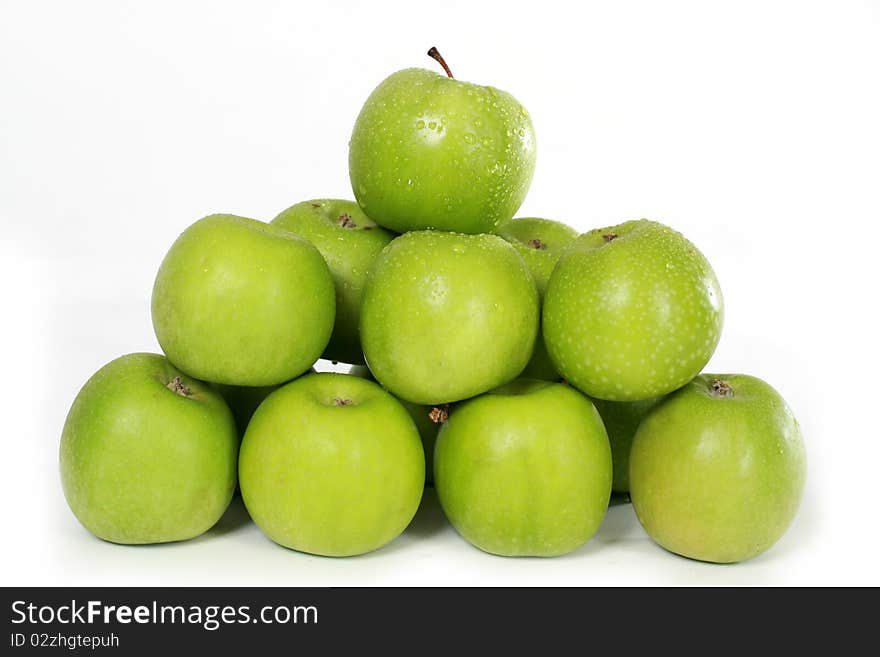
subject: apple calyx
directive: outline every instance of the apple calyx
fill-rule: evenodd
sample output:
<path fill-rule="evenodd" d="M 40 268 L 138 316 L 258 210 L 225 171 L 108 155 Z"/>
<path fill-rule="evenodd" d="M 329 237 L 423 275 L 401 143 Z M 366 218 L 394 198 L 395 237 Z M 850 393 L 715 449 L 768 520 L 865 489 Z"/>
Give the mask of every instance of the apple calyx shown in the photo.
<path fill-rule="evenodd" d="M 436 47 L 432 46 L 427 52 L 428 56 L 436 60 L 442 67 L 446 73 L 448 77 L 454 79 L 454 77 L 450 69 L 442 56 L 439 52 Z"/>
<path fill-rule="evenodd" d="M 720 379 L 716 379 L 711 382 L 712 395 L 718 398 L 725 398 L 734 396 L 734 391 L 728 382 Z"/>
<path fill-rule="evenodd" d="M 333 400 L 333 405 L 337 407 L 349 406 L 353 404 L 353 400 L 347 398 L 343 398 L 336 396 Z"/>
<path fill-rule="evenodd" d="M 439 424 L 447 421 L 449 416 L 449 404 L 445 404 L 441 407 L 435 407 L 429 412 L 428 416 L 430 420 L 436 424 Z"/>
<path fill-rule="evenodd" d="M 546 244 L 539 239 L 535 238 L 536 239 L 528 240 L 526 244 L 531 248 L 538 250 L 546 250 L 547 247 Z"/>
<path fill-rule="evenodd" d="M 178 374 L 170 380 L 166 385 L 166 388 L 179 395 L 185 397 L 191 397 L 191 389 L 182 382 L 181 378 Z"/>
<path fill-rule="evenodd" d="M 357 228 L 357 223 L 353 219 L 348 213 L 343 212 L 338 216 L 337 221 L 338 225 L 343 228 Z"/>
<path fill-rule="evenodd" d="M 607 234 L 603 234 L 602 236 L 605 243 L 608 243 L 612 241 L 618 237 L 618 235 L 613 233 L 609 233 Z"/>

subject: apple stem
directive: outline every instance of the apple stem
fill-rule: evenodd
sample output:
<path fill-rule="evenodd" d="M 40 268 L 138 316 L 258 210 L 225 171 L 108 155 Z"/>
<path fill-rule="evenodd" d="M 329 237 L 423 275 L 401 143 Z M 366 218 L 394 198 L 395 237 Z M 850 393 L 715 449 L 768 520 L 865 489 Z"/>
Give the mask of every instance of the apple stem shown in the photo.
<path fill-rule="evenodd" d="M 436 424 L 446 422 L 449 416 L 449 404 L 445 404 L 441 407 L 435 407 L 429 412 L 428 416 L 430 420 Z"/>
<path fill-rule="evenodd" d="M 179 375 L 171 379 L 166 385 L 167 388 L 178 395 L 186 397 L 190 396 L 191 392 L 190 388 L 183 383 Z"/>
<path fill-rule="evenodd" d="M 720 379 L 714 379 L 711 384 L 713 395 L 720 398 L 732 397 L 734 393 L 733 389 L 728 382 Z"/>
<path fill-rule="evenodd" d="M 430 57 L 436 60 L 442 67 L 448 76 L 450 78 L 454 78 L 453 74 L 442 56 L 437 49 L 438 48 L 432 46 L 427 53 Z"/>
<path fill-rule="evenodd" d="M 339 215 L 337 220 L 339 225 L 344 228 L 356 228 L 357 224 L 348 213 L 343 213 Z"/>
<path fill-rule="evenodd" d="M 546 245 L 539 239 L 535 238 L 527 242 L 528 246 L 534 249 L 539 250 L 546 250 Z"/>

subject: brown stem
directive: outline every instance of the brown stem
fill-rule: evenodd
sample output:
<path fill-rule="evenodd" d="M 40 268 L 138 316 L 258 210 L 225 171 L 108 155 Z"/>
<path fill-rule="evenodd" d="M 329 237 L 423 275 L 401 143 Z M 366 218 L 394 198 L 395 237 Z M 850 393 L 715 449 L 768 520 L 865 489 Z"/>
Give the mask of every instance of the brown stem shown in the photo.
<path fill-rule="evenodd" d="M 536 238 L 527 242 L 527 245 L 532 248 L 538 250 L 545 250 L 546 246 L 540 239 Z"/>
<path fill-rule="evenodd" d="M 454 78 L 453 74 L 442 56 L 437 49 L 438 48 L 432 46 L 428 51 L 427 54 L 438 62 L 442 67 L 448 76 L 450 78 Z"/>
<path fill-rule="evenodd" d="M 734 396 L 734 391 L 728 382 L 720 379 L 716 379 L 712 381 L 711 386 L 714 396 L 722 398 Z"/>
<path fill-rule="evenodd" d="M 337 222 L 340 227 L 347 228 L 356 228 L 357 226 L 356 222 L 353 219 L 348 213 L 343 212 L 337 219 Z"/>
<path fill-rule="evenodd" d="M 445 404 L 441 407 L 434 407 L 428 414 L 429 419 L 436 424 L 446 422 L 449 416 L 449 412 L 450 404 Z"/>
<path fill-rule="evenodd" d="M 181 396 L 187 397 L 191 395 L 191 391 L 189 387 L 183 383 L 179 375 L 172 378 L 166 385 L 167 388 L 172 391 Z"/>

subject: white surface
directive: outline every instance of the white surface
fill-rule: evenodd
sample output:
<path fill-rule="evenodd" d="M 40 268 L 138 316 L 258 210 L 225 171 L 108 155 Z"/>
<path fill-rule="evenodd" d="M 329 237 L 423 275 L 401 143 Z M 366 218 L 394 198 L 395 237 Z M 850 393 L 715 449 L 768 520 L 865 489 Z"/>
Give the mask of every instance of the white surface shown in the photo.
<path fill-rule="evenodd" d="M 248 3 L 4 2 L 0 8 L 0 183 L 3 376 L 1 584 L 269 584 L 273 585 L 462 584 L 879 584 L 877 519 L 880 442 L 876 420 L 878 238 L 880 234 L 880 7 L 871 2 L 616 2 L 573 9 L 574 3 L 447 2 L 439 4 L 395 3 Z M 613 507 L 596 537 L 576 553 L 552 560 L 496 558 L 472 549 L 444 523 L 433 496 L 404 536 L 372 556 L 343 560 L 306 556 L 271 545 L 234 507 L 220 527 L 187 544 L 132 548 L 102 543 L 84 532 L 66 508 L 57 474 L 57 446 L 65 414 L 79 387 L 99 366 L 122 353 L 158 349 L 148 316 L 152 278 L 167 248 L 182 229 L 202 215 L 223 210 L 267 220 L 294 202 L 321 196 L 351 197 L 347 173 L 347 141 L 359 107 L 376 84 L 395 69 L 434 65 L 423 53 L 437 44 L 459 78 L 506 88 L 531 111 L 538 139 L 538 165 L 530 194 L 519 214 L 559 218 L 583 230 L 643 216 L 666 222 L 688 235 L 714 264 L 726 298 L 726 327 L 708 371 L 745 372 L 765 378 L 787 398 L 804 428 L 809 462 L 807 490 L 796 523 L 776 547 L 750 563 L 721 567 L 676 558 L 650 543 L 627 505 Z"/>

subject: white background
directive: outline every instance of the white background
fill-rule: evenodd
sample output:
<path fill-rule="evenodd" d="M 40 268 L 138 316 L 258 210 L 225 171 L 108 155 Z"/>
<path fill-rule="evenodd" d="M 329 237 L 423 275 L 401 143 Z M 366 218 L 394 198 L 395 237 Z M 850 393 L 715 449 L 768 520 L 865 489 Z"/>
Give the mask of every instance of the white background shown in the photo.
<path fill-rule="evenodd" d="M 877 480 L 880 475 L 880 438 L 874 416 L 878 403 L 878 254 L 880 243 L 880 14 L 878 3 L 852 1 L 527 3 L 445 1 L 441 3 L 305 3 L 283 2 L 1 2 L 0 7 L 0 187 L 3 377 L 0 584 L 295 585 L 428 584 L 880 584 Z M 437 44 L 458 78 L 508 89 L 531 111 L 538 140 L 538 163 L 531 191 L 519 214 L 558 218 L 582 230 L 644 216 L 670 224 L 693 240 L 714 265 L 726 299 L 726 327 L 708 371 L 743 372 L 765 378 L 786 397 L 802 424 L 808 451 L 808 480 L 801 510 L 788 534 L 770 551 L 748 563 L 720 567 L 673 557 L 648 541 L 628 505 L 614 506 L 596 537 L 573 554 L 557 559 L 506 559 L 483 554 L 461 540 L 443 519 L 432 493 L 407 533 L 384 549 L 361 558 L 327 559 L 287 551 L 267 541 L 235 505 L 216 529 L 186 544 L 126 548 L 100 542 L 80 527 L 64 503 L 57 471 L 57 448 L 65 414 L 81 384 L 101 365 L 124 352 L 158 350 L 149 319 L 152 278 L 167 248 L 188 223 L 218 210 L 267 220 L 294 202 L 316 197 L 352 197 L 347 174 L 347 143 L 355 117 L 372 88 L 397 68 L 435 65 L 424 52 Z"/>

